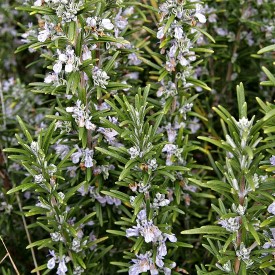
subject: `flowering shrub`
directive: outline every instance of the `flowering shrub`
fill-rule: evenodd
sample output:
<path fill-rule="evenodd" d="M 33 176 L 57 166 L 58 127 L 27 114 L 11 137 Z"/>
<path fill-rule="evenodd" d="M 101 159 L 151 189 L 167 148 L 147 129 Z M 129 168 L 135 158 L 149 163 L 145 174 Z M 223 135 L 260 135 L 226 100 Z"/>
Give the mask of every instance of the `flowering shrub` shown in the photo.
<path fill-rule="evenodd" d="M 4 28 L 1 34 L 6 42 L 1 50 L 1 137 L 0 166 L 1 190 L 0 219 L 3 250 L 1 273 L 72 274 L 105 274 L 128 273 L 132 275 L 144 273 L 160 274 L 271 274 L 274 269 L 274 221 L 275 209 L 273 193 L 275 156 L 273 137 L 275 116 L 274 105 L 270 102 L 274 93 L 275 79 L 272 73 L 273 4 L 263 1 L 224 1 L 168 0 L 164 1 L 46 0 L 8 1 L 1 4 L 0 22 Z M 16 241 L 26 256 L 22 260 L 13 246 Z M 253 102 L 255 94 L 260 107 L 248 109 Z M 16 48 L 16 58 L 10 53 L 9 42 Z M 237 83 L 237 96 L 232 92 Z M 212 112 L 211 107 L 220 118 L 221 128 L 217 116 Z M 248 89 L 245 101 L 244 85 Z"/>

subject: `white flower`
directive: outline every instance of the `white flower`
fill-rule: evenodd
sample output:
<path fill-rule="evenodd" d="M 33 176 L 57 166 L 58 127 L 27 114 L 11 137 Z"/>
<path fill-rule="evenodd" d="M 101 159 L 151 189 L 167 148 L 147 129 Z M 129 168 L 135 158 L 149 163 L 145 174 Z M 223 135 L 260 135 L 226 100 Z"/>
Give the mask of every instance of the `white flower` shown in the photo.
<path fill-rule="evenodd" d="M 238 230 L 240 226 L 240 220 L 238 216 L 233 218 L 232 217 L 228 219 L 221 219 L 218 223 L 224 228 L 228 231 L 230 232 L 234 232 L 238 231 Z"/>
<path fill-rule="evenodd" d="M 157 255 L 160 255 L 158 256 L 163 257 L 167 255 L 167 248 L 165 244 L 165 242 L 163 242 L 158 246 L 157 251 Z"/>
<path fill-rule="evenodd" d="M 161 268 L 164 267 L 163 257 L 161 257 L 161 256 L 157 254 L 156 259 L 156 265 Z M 156 274 L 158 274 L 157 272 Z"/>
<path fill-rule="evenodd" d="M 157 169 L 158 165 L 156 159 L 154 158 L 155 159 L 148 160 L 147 165 L 148 163 L 148 168 L 153 171 L 155 171 Z"/>
<path fill-rule="evenodd" d="M 129 63 L 129 65 L 140 65 L 142 63 L 141 60 L 139 60 L 137 55 L 134 53 L 132 53 L 128 55 L 128 59 L 130 60 Z"/>
<path fill-rule="evenodd" d="M 84 152 L 85 158 L 84 156 L 84 161 L 85 167 L 87 167 L 88 168 L 93 166 L 93 156 L 94 152 L 91 148 L 91 150 L 87 148 L 86 148 Z"/>
<path fill-rule="evenodd" d="M 151 253 L 150 252 L 146 252 L 145 254 L 136 255 L 137 259 L 133 259 L 134 265 L 132 265 L 129 269 L 129 275 L 136 275 L 141 273 L 146 272 L 150 270 L 155 269 L 153 266 L 153 262 L 151 257 Z M 152 275 L 152 272 L 151 273 Z"/>
<path fill-rule="evenodd" d="M 34 178 L 35 183 L 43 183 L 41 182 L 45 181 L 45 179 L 42 174 L 38 174 L 40 175 L 35 175 Z"/>
<path fill-rule="evenodd" d="M 66 64 L 65 67 L 65 72 L 68 73 L 72 72 L 74 68 L 73 65 L 74 64 Z"/>
<path fill-rule="evenodd" d="M 52 269 L 55 267 L 55 259 L 53 256 L 47 263 L 47 268 L 51 270 Z"/>
<path fill-rule="evenodd" d="M 139 232 L 140 226 L 134 226 L 131 228 L 126 229 L 126 237 L 132 237 L 137 236 L 135 237 L 139 236 Z"/>
<path fill-rule="evenodd" d="M 58 154 L 62 160 L 69 152 L 70 150 L 70 147 L 67 145 L 61 144 L 57 144 L 55 147 L 56 154 Z"/>
<path fill-rule="evenodd" d="M 62 63 L 63 62 L 59 61 L 58 62 L 54 64 L 53 69 L 53 71 L 57 74 L 61 72 L 62 68 Z"/>
<path fill-rule="evenodd" d="M 68 270 L 65 262 L 65 256 L 63 256 L 59 263 L 58 267 L 57 272 L 56 274 L 61 275 L 65 275 Z"/>
<path fill-rule="evenodd" d="M 76 105 L 75 107 L 67 107 L 66 110 L 67 112 L 72 113 L 72 117 L 76 119 L 75 120 L 79 127 L 86 127 L 86 129 L 91 130 L 95 130 L 96 126 L 90 122 L 91 117 L 89 117 L 89 111 L 86 111 L 86 106 L 83 105 L 80 100 L 77 100 Z"/>
<path fill-rule="evenodd" d="M 77 238 L 74 238 L 72 244 L 72 250 L 76 252 L 80 252 L 82 250 L 81 247 L 81 239 Z"/>
<path fill-rule="evenodd" d="M 106 87 L 107 84 L 108 86 L 108 81 L 106 81 L 110 78 L 105 71 L 102 70 L 97 67 L 94 67 L 92 76 L 94 83 L 95 86 L 99 86 L 105 89 Z"/>
<path fill-rule="evenodd" d="M 163 147 L 162 152 L 166 152 L 168 154 L 174 154 L 176 152 L 177 148 L 177 146 L 173 144 L 167 144 Z"/>
<path fill-rule="evenodd" d="M 123 11 L 123 16 L 130 17 L 134 12 L 134 8 L 135 7 L 131 6 L 127 8 Z"/>
<path fill-rule="evenodd" d="M 144 238 L 146 243 L 153 242 L 155 243 L 161 235 L 162 233 L 156 225 L 154 225 L 152 221 L 147 221 L 143 226 L 140 231 L 141 234 Z"/>
<path fill-rule="evenodd" d="M 177 238 L 176 238 L 175 234 L 170 234 L 164 233 L 164 235 L 163 233 L 164 237 L 168 238 L 170 242 L 177 242 Z"/>
<path fill-rule="evenodd" d="M 47 268 L 49 269 L 53 269 L 55 267 L 56 257 L 54 250 L 49 250 L 49 252 L 52 257 L 48 262 L 47 264 Z"/>
<path fill-rule="evenodd" d="M 83 49 L 82 58 L 84 61 L 92 58 L 91 52 L 87 46 L 85 45 L 84 47 L 83 45 Z"/>
<path fill-rule="evenodd" d="M 253 262 L 251 264 L 250 255 L 251 250 L 250 249 L 245 247 L 243 243 L 241 243 L 240 248 L 240 250 L 237 250 L 236 253 L 237 257 L 242 260 L 248 265 L 251 265 Z"/>
<path fill-rule="evenodd" d="M 167 199 L 165 199 L 165 195 L 160 193 L 157 193 L 155 198 L 154 199 L 153 203 L 153 207 L 156 208 L 162 207 L 167 205 L 171 202 Z"/>
<path fill-rule="evenodd" d="M 272 157 L 270 159 L 270 164 L 274 166 L 275 166 L 275 157 L 273 154 Z"/>
<path fill-rule="evenodd" d="M 59 232 L 53 232 L 55 233 L 50 233 L 52 240 L 55 242 L 63 241 L 63 238 Z"/>
<path fill-rule="evenodd" d="M 38 36 L 37 37 L 39 42 L 45 42 L 46 40 L 50 35 L 50 34 L 49 30 L 45 29 L 45 30 L 39 32 Z"/>
<path fill-rule="evenodd" d="M 111 128 L 107 128 L 99 127 L 98 130 L 98 132 L 102 133 L 106 139 L 108 143 L 113 144 L 116 139 L 116 137 L 118 134 L 118 132 Z"/>
<path fill-rule="evenodd" d="M 111 30 L 115 27 L 114 26 L 111 22 L 110 19 L 103 19 L 101 23 L 104 28 L 104 29 Z"/>
<path fill-rule="evenodd" d="M 160 27 L 158 28 L 157 37 L 158 39 L 162 39 L 164 36 L 164 30 L 165 26 Z"/>
<path fill-rule="evenodd" d="M 87 25 L 92 27 L 96 27 L 96 22 L 97 24 L 96 19 L 97 18 L 92 17 L 94 18 L 88 17 L 86 20 Z"/>
<path fill-rule="evenodd" d="M 139 156 L 140 155 L 140 151 L 139 148 L 138 148 L 135 146 L 134 146 L 128 149 L 128 153 L 132 156 L 129 158 L 133 159 Z"/>
<path fill-rule="evenodd" d="M 96 125 L 91 122 L 91 121 L 87 119 L 86 118 L 85 123 L 84 125 L 87 130 L 92 130 L 93 132 L 96 128 Z"/>
<path fill-rule="evenodd" d="M 76 266 L 73 271 L 73 275 L 79 275 L 83 273 L 84 271 L 84 269 L 79 266 Z"/>
<path fill-rule="evenodd" d="M 176 54 L 178 47 L 176 43 L 174 44 L 173 45 L 170 49 L 168 53 L 168 55 L 171 59 L 172 58 L 176 56 Z"/>
<path fill-rule="evenodd" d="M 34 2 L 34 6 L 42 6 L 42 0 L 37 0 Z"/>
<path fill-rule="evenodd" d="M 66 60 L 68 59 L 66 54 L 62 53 L 60 53 L 58 57 L 59 61 L 64 62 L 68 61 Z"/>
<path fill-rule="evenodd" d="M 275 215 L 275 202 L 274 202 L 268 206 L 267 211 L 273 215 Z"/>
<path fill-rule="evenodd" d="M 44 82 L 47 83 L 57 82 L 58 80 L 58 74 L 54 73 L 50 74 L 52 73 L 49 74 L 45 77 Z"/>
<path fill-rule="evenodd" d="M 176 39 L 180 39 L 183 38 L 183 30 L 181 26 L 176 26 L 174 30 L 175 32 L 174 36 Z"/>
<path fill-rule="evenodd" d="M 201 13 L 202 7 L 202 5 L 198 4 L 196 4 L 196 12 L 194 16 L 197 17 L 200 23 L 205 23 L 206 21 L 206 17 Z"/>
<path fill-rule="evenodd" d="M 71 157 L 72 161 L 74 164 L 78 163 L 80 158 L 82 157 L 83 153 L 81 149 L 77 146 L 76 148 L 78 148 L 78 151 L 72 154 Z"/>

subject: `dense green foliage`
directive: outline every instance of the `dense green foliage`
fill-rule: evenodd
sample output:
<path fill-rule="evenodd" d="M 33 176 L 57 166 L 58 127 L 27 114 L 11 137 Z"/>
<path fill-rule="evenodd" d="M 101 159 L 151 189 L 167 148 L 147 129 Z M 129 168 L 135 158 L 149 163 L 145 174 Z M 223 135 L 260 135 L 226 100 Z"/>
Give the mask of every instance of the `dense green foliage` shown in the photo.
<path fill-rule="evenodd" d="M 141 1 L 73 0 L 3 0 L 0 5 L 0 98 L 1 102 L 0 167 L 0 248 L 0 274 L 114 274 L 118 273 L 141 274 L 273 274 L 275 267 L 275 196 L 274 192 L 275 150 L 275 130 L 274 23 L 274 4 L 267 0 L 247 1 L 145 0 Z"/>

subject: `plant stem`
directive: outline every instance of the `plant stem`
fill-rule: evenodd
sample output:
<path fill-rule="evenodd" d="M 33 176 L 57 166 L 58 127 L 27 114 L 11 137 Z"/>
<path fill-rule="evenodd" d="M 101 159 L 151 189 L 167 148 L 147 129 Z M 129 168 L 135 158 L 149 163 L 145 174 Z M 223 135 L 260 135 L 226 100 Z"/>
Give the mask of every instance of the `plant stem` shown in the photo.
<path fill-rule="evenodd" d="M 239 196 L 239 203 L 242 207 L 244 203 L 244 201 L 245 195 L 244 197 L 245 191 L 245 178 L 242 174 L 241 181 Z M 239 229 L 237 233 L 236 247 L 239 248 L 242 241 L 242 229 Z M 234 270 L 236 274 L 238 274 L 240 267 L 240 260 L 237 256 L 235 262 L 234 266 Z M 240 221 L 240 225 L 242 223 L 241 219 Z"/>
<path fill-rule="evenodd" d="M 20 210 L 20 211 L 22 214 L 22 218 L 25 231 L 27 236 L 28 242 L 30 244 L 32 243 L 31 239 L 27 226 L 26 220 L 24 215 L 23 212 L 21 201 L 19 196 L 17 192 L 16 195 L 17 202 Z M 33 262 L 36 269 L 38 267 L 36 259 L 35 254 L 33 247 L 29 248 L 31 249 L 31 255 L 32 253 Z M 35 274 L 40 275 L 40 272 L 38 271 L 35 272 L 37 273 Z"/>
<path fill-rule="evenodd" d="M 1 236 L 0 237 L 1 241 L 7 253 L 1 261 L 1 264 L 3 260 L 8 256 L 15 271 L 17 275 L 21 275 L 20 274 L 10 254 Z"/>

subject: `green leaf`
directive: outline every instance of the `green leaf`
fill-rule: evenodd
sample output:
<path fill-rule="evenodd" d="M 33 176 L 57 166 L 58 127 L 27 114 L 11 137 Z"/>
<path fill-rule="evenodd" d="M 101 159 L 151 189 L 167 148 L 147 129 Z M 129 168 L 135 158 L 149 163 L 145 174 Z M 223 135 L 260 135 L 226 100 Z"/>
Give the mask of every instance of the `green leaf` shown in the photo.
<path fill-rule="evenodd" d="M 176 242 L 176 245 L 179 247 L 193 248 L 193 245 L 192 245 L 188 243 L 180 242 Z"/>
<path fill-rule="evenodd" d="M 271 72 L 265 67 L 263 65 L 262 69 L 267 76 L 274 86 L 275 86 L 275 78 Z"/>
<path fill-rule="evenodd" d="M 266 121 L 272 118 L 275 118 L 275 108 L 271 110 L 272 111 L 267 112 L 263 119 L 263 121 Z"/>
<path fill-rule="evenodd" d="M 112 58 L 110 59 L 106 65 L 105 64 L 104 71 L 106 71 L 108 73 L 111 69 L 113 66 L 115 62 L 115 61 L 120 53 L 119 51 L 116 51 Z"/>
<path fill-rule="evenodd" d="M 215 145 L 218 147 L 222 148 L 223 149 L 227 150 L 229 148 L 226 148 L 224 144 L 223 144 L 219 141 L 214 139 L 202 136 L 198 136 L 198 140 L 199 139 L 206 141 Z"/>
<path fill-rule="evenodd" d="M 237 85 L 237 100 L 238 104 L 239 116 L 240 119 L 247 116 L 246 112 L 244 112 L 244 108 L 243 107 L 245 103 L 244 88 L 242 83 L 239 84 L 241 85 Z"/>
<path fill-rule="evenodd" d="M 249 232 L 251 233 L 258 244 L 258 245 L 262 245 L 261 244 L 259 236 L 254 227 L 251 223 L 248 223 Z"/>
<path fill-rule="evenodd" d="M 164 34 L 166 34 L 166 33 L 170 27 L 172 23 L 173 21 L 174 23 L 175 16 L 176 15 L 172 14 L 167 21 L 164 29 Z"/>
<path fill-rule="evenodd" d="M 262 54 L 266 52 L 273 51 L 275 50 L 275 44 L 271 45 L 270 45 L 263 48 L 256 53 L 258 54 Z"/>
<path fill-rule="evenodd" d="M 208 38 L 214 43 L 216 43 L 213 37 L 205 31 L 202 29 L 195 26 L 192 27 L 206 36 Z"/>
<path fill-rule="evenodd" d="M 47 269 L 47 264 L 44 264 L 40 266 L 32 270 L 31 269 L 31 273 L 37 273 L 37 272 L 42 270 Z"/>
<path fill-rule="evenodd" d="M 27 128 L 22 119 L 18 116 L 16 116 L 17 119 L 23 132 L 27 139 L 30 144 L 33 140 Z"/>
<path fill-rule="evenodd" d="M 203 226 L 200 228 L 191 229 L 182 231 L 181 234 L 187 235 L 192 234 L 221 234 L 223 235 L 228 233 L 225 229 L 220 226 L 209 225 L 207 226 Z"/>
<path fill-rule="evenodd" d="M 260 227 L 264 227 L 274 222 L 275 224 L 275 217 L 271 217 L 269 218 L 268 218 L 261 223 L 260 226 Z"/>
<path fill-rule="evenodd" d="M 26 247 L 28 249 L 33 247 L 38 246 L 41 248 L 43 247 L 47 247 L 52 243 L 52 239 L 50 238 L 46 239 L 45 239 L 34 242 L 30 244 Z"/>
<path fill-rule="evenodd" d="M 52 136 L 54 132 L 55 128 L 55 123 L 57 122 L 53 121 L 48 128 L 45 135 L 43 139 L 42 146 L 44 152 L 47 153 L 48 149 L 52 139 Z"/>
<path fill-rule="evenodd" d="M 96 215 L 96 212 L 93 212 L 89 214 L 84 217 L 73 225 L 77 228 L 82 225 L 84 225 L 89 221 L 90 221 L 92 217 Z"/>
<path fill-rule="evenodd" d="M 125 231 L 113 230 L 106 230 L 106 232 L 114 235 L 121 236 L 125 237 L 126 235 Z"/>
<path fill-rule="evenodd" d="M 210 54 L 214 53 L 214 51 L 210 49 L 206 48 L 191 48 L 190 50 L 194 51 L 195 52 L 199 52 L 212 53 Z"/>
<path fill-rule="evenodd" d="M 158 65 L 143 57 L 139 56 L 138 58 L 146 64 L 159 71 L 159 70 L 163 69 Z"/>
<path fill-rule="evenodd" d="M 129 161 L 128 160 L 121 156 L 117 153 L 115 153 L 109 150 L 107 150 L 103 148 L 99 147 L 95 147 L 96 150 L 108 156 L 110 156 L 116 159 L 125 164 Z"/>
<path fill-rule="evenodd" d="M 90 247 L 91 247 L 96 244 L 104 241 L 108 239 L 110 237 L 107 236 L 105 237 L 100 238 L 88 243 L 87 245 Z"/>
<path fill-rule="evenodd" d="M 203 82 L 200 80 L 188 77 L 187 79 L 186 77 L 186 81 L 195 85 L 196 86 L 198 86 L 208 91 L 209 91 L 213 90 Z"/>
<path fill-rule="evenodd" d="M 144 200 L 144 195 L 145 194 L 141 193 L 137 195 L 133 203 L 134 209 L 135 207 L 134 214 L 135 215 L 137 215 L 139 213 L 140 209 L 141 206 Z"/>
<path fill-rule="evenodd" d="M 7 194 L 11 194 L 16 192 L 22 190 L 23 192 L 29 189 L 37 187 L 37 184 L 35 183 L 25 183 L 23 184 L 22 184 L 9 190 L 7 193 Z"/>
<path fill-rule="evenodd" d="M 122 192 L 115 190 L 111 190 L 109 191 L 101 191 L 101 193 L 102 193 L 109 196 L 116 198 L 124 202 L 126 201 L 130 201 L 129 195 L 126 194 Z"/>
<path fill-rule="evenodd" d="M 70 23 L 69 21 L 68 27 L 68 31 L 67 36 L 70 42 L 73 43 L 74 43 L 77 33 L 77 28 L 76 23 L 75 21 L 71 21 Z"/>
<path fill-rule="evenodd" d="M 110 264 L 118 266 L 126 267 L 130 267 L 131 265 L 129 263 L 121 262 L 110 262 Z"/>
<path fill-rule="evenodd" d="M 269 261 L 268 261 L 261 264 L 260 266 L 261 270 L 262 268 L 266 268 L 271 266 L 275 266 L 275 261 L 273 260 Z"/>

